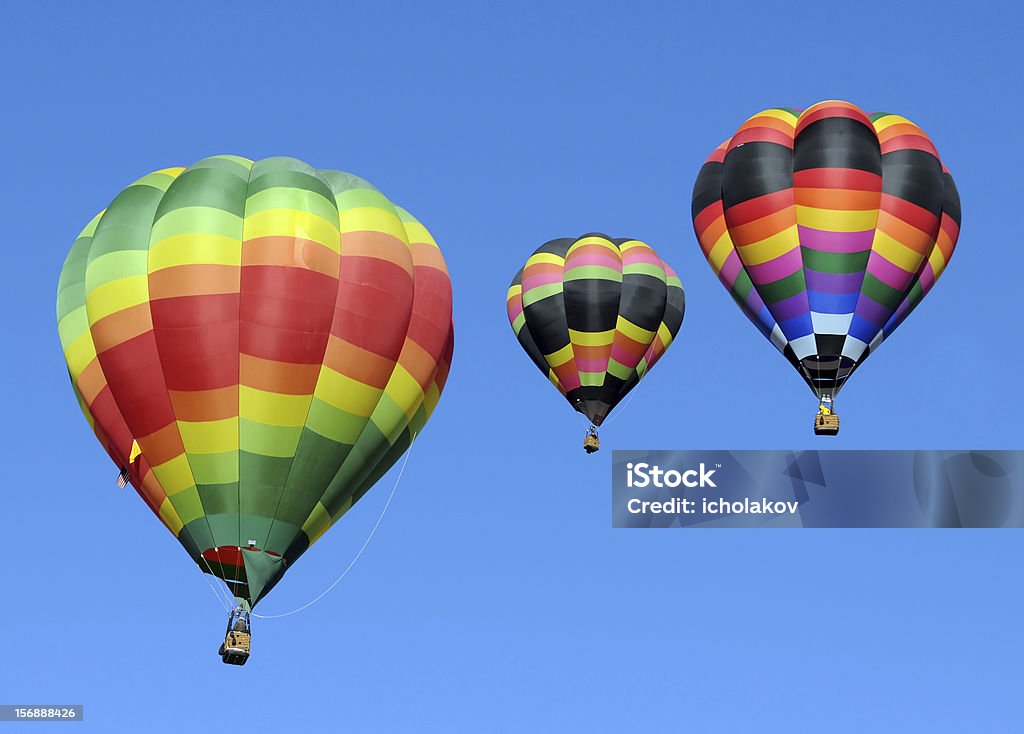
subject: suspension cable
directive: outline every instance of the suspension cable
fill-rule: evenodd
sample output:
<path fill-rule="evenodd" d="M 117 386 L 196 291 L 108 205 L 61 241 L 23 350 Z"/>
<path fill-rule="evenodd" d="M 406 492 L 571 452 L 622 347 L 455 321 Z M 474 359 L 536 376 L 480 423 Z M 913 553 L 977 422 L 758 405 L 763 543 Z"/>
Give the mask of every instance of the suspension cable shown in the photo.
<path fill-rule="evenodd" d="M 392 502 L 412 452 L 412 448 L 416 439 L 416 434 L 413 434 L 410 445 L 398 475 L 385 504 L 379 516 L 356 555 L 336 580 L 317 596 L 305 604 L 293 610 L 284 613 L 265 615 L 252 612 L 252 616 L 261 619 L 276 619 L 291 616 L 308 608 L 323 598 L 341 582 L 358 561 L 374 536 Z"/>

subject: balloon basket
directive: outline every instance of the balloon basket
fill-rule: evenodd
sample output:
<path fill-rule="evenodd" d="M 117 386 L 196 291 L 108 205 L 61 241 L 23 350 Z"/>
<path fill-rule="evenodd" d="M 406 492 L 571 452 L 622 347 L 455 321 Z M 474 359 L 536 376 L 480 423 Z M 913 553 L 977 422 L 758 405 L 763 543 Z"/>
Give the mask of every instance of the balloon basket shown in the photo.
<path fill-rule="evenodd" d="M 826 414 L 818 414 L 815 416 L 814 425 L 814 435 L 834 436 L 838 434 L 839 430 L 839 419 L 838 415 L 834 413 Z"/>
<path fill-rule="evenodd" d="M 229 616 L 228 625 L 225 635 L 225 639 L 218 652 L 225 664 L 236 665 L 244 665 L 250 656 L 251 642 L 251 630 L 248 610 L 240 606 L 233 610 Z"/>
<path fill-rule="evenodd" d="M 588 434 L 585 438 L 583 445 L 584 450 L 589 454 L 591 454 L 599 450 L 600 446 L 599 440 L 596 434 Z"/>

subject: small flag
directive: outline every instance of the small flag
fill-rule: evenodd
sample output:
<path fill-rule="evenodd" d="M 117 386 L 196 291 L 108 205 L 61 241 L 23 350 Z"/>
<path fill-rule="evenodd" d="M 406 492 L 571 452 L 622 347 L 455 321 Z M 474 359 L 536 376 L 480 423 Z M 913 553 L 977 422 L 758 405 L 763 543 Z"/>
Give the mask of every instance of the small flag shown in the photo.
<path fill-rule="evenodd" d="M 126 468 L 121 468 L 120 472 L 117 478 L 117 484 L 119 488 L 124 489 L 127 485 L 130 478 L 128 472 Z"/>
<path fill-rule="evenodd" d="M 133 441 L 130 454 L 129 463 L 134 463 L 137 457 L 142 453 L 140 448 L 136 440 Z"/>

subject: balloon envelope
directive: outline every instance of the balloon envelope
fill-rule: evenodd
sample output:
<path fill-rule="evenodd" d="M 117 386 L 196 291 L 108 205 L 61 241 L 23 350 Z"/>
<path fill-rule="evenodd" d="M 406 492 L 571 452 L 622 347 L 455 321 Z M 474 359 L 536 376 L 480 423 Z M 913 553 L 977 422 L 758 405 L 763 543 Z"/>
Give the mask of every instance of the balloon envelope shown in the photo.
<path fill-rule="evenodd" d="M 826 101 L 803 111 L 787 108 L 768 109 L 752 117 L 707 159 L 693 188 L 692 209 L 693 224 L 706 259 L 747 316 L 789 360 L 818 397 L 837 394 L 852 373 L 913 310 L 942 274 L 956 246 L 961 216 L 958 192 L 932 143 L 920 128 L 899 115 L 884 113 L 867 114 L 847 102 Z"/>
<path fill-rule="evenodd" d="M 507 295 L 507 314 L 523 350 L 576 410 L 598 427 L 612 409 L 658 361 L 678 332 L 684 315 L 684 292 L 678 276 L 647 244 L 633 239 L 612 239 L 596 232 L 579 238 L 554 239 L 537 249 L 513 280 Z"/>
<path fill-rule="evenodd" d="M 156 171 L 128 186 L 77 238 L 61 271 L 57 300 L 59 332 L 75 395 L 99 441 L 146 502 L 204 571 L 223 577 L 238 599 L 254 605 L 313 542 L 344 514 L 403 453 L 433 411 L 445 383 L 453 347 L 450 282 L 441 253 L 425 227 L 362 179 L 342 172 L 317 170 L 292 158 L 249 159 L 216 155 L 188 167 Z"/>

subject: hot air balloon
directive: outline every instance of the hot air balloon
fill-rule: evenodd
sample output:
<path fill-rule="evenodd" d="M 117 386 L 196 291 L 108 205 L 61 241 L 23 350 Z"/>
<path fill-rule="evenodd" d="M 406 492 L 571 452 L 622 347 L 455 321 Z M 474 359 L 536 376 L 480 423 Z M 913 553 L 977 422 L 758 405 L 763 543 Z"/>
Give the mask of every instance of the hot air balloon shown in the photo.
<path fill-rule="evenodd" d="M 677 274 L 645 243 L 632 239 L 613 239 L 597 232 L 577 238 L 554 239 L 539 247 L 513 279 L 507 294 L 507 316 L 523 350 L 573 407 L 592 422 L 583 445 L 589 454 L 599 449 L 597 427 L 658 361 L 678 332 L 684 315 L 684 292 Z"/>
<path fill-rule="evenodd" d="M 57 299 L 59 333 L 74 392 L 90 427 L 121 473 L 121 486 L 130 483 L 203 571 L 224 580 L 237 602 L 221 652 L 225 662 L 244 663 L 249 653 L 249 613 L 305 551 L 365 493 L 407 449 L 434 410 L 447 378 L 453 347 L 451 284 L 441 252 L 425 227 L 364 180 L 340 171 L 318 170 L 292 158 L 249 159 L 224 155 L 148 174 L 124 190 L 86 226 L 73 245 L 60 274 Z"/>
<path fill-rule="evenodd" d="M 791 363 L 820 400 L 814 433 L 835 436 L 839 426 L 833 400 L 856 369 L 903 321 L 931 289 L 953 255 L 961 220 L 960 200 L 952 178 L 926 134 L 906 118 L 890 113 L 867 114 L 848 102 L 826 100 L 803 111 L 789 108 L 768 109 L 750 118 L 706 160 L 695 183 L 692 200 L 693 226 L 707 261 L 749 319 Z"/>

